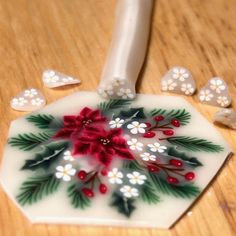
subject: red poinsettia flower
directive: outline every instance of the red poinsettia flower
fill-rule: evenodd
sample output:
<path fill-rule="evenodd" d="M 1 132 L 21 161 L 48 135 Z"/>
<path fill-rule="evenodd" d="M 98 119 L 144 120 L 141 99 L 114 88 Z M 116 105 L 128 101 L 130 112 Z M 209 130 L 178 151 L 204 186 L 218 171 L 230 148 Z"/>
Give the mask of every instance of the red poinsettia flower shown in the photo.
<path fill-rule="evenodd" d="M 88 129 L 84 130 L 82 136 L 78 138 L 74 145 L 74 155 L 79 154 L 86 154 L 93 155 L 101 163 L 107 167 L 111 162 L 113 157 L 115 156 L 127 159 L 134 159 L 134 157 L 127 147 L 126 141 L 122 136 L 121 138 L 122 130 L 120 129 L 114 129 L 107 131 L 103 129 L 89 127 Z"/>
<path fill-rule="evenodd" d="M 54 136 L 54 138 L 69 138 L 78 136 L 79 132 L 85 127 L 89 126 L 93 126 L 95 124 L 99 122 L 103 122 L 107 119 L 103 116 L 102 116 L 99 110 L 93 110 L 87 107 L 83 108 L 78 116 L 64 116 L 64 125 L 62 129 L 57 132 Z"/>

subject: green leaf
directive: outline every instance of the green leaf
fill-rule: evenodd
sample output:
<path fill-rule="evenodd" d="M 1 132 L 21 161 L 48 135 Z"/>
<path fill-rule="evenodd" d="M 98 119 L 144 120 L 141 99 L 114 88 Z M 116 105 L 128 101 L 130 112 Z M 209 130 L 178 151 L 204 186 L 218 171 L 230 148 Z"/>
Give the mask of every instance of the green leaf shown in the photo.
<path fill-rule="evenodd" d="M 112 201 L 110 205 L 116 208 L 117 208 L 118 212 L 119 212 L 127 217 L 130 217 L 132 213 L 136 208 L 134 205 L 135 199 L 130 198 L 126 198 L 122 196 L 115 192 L 112 195 Z"/>
<path fill-rule="evenodd" d="M 142 185 L 142 189 L 140 191 L 140 197 L 143 201 L 148 203 L 149 204 L 155 204 L 159 202 L 160 202 L 160 197 L 156 194 L 156 190 L 152 184 L 149 180 L 146 180 L 144 184 Z"/>
<path fill-rule="evenodd" d="M 20 193 L 16 197 L 18 201 L 22 206 L 28 204 L 32 204 L 37 202 L 43 198 L 45 196 L 52 194 L 57 191 L 60 183 L 60 180 L 55 177 L 53 173 L 48 175 L 33 177 L 29 178 L 29 180 L 24 182 L 23 183 L 20 189 Z"/>
<path fill-rule="evenodd" d="M 31 115 L 25 119 L 28 119 L 26 120 L 32 123 L 37 127 L 41 129 L 49 129 L 52 122 L 55 118 L 51 115 L 42 114 L 39 114 L 35 115 Z"/>
<path fill-rule="evenodd" d="M 223 147 L 219 145 L 213 143 L 204 139 L 200 139 L 195 137 L 179 136 L 175 136 L 177 137 L 171 137 L 167 138 L 167 141 L 172 144 L 178 146 L 182 147 L 187 150 L 193 151 L 197 151 L 214 152 L 219 152 L 223 150 Z"/>
<path fill-rule="evenodd" d="M 34 170 L 40 168 L 46 169 L 47 170 L 51 165 L 53 163 L 58 159 L 63 151 L 68 147 L 68 143 L 66 142 L 52 142 L 54 143 L 50 143 L 44 146 L 42 151 L 35 154 L 35 158 L 33 159 L 27 160 L 22 168 L 22 170 L 28 169 L 29 170 Z"/>
<path fill-rule="evenodd" d="M 195 167 L 202 166 L 202 164 L 197 158 L 193 157 L 189 157 L 183 152 L 179 152 L 176 148 L 172 147 L 170 147 L 167 152 L 169 156 L 172 156 L 178 159 L 181 159 L 185 163 L 190 166 Z"/>
<path fill-rule="evenodd" d="M 125 119 L 142 119 L 146 118 L 145 114 L 144 113 L 144 108 L 131 108 L 127 110 L 123 110 L 119 113 L 118 117 Z"/>
<path fill-rule="evenodd" d="M 167 182 L 163 179 L 159 177 L 159 176 L 155 174 L 149 173 L 151 179 L 157 190 L 157 191 L 161 192 L 165 194 L 171 195 L 177 197 L 186 198 L 190 198 L 198 196 L 199 192 L 200 194 L 200 189 L 192 184 L 187 184 L 181 185 L 171 184 Z"/>
<path fill-rule="evenodd" d="M 153 109 L 150 113 L 151 116 L 163 115 L 164 116 L 166 120 L 175 119 L 179 120 L 179 121 L 181 125 L 185 125 L 189 123 L 191 116 L 191 114 L 187 111 L 184 109 L 174 109 L 170 110 L 160 109 Z"/>
<path fill-rule="evenodd" d="M 135 171 L 143 171 L 143 169 L 136 160 L 124 160 L 123 163 L 123 168 L 128 169 Z"/>
<path fill-rule="evenodd" d="M 107 102 L 101 102 L 98 106 L 101 111 L 105 112 L 105 111 L 117 109 L 122 108 L 125 106 L 127 106 L 131 104 L 132 100 L 115 99 L 111 99 Z"/>
<path fill-rule="evenodd" d="M 26 151 L 27 151 L 31 150 L 45 142 L 49 140 L 53 134 L 54 133 L 46 132 L 41 132 L 43 133 L 39 133 L 35 134 L 31 133 L 20 134 L 16 137 L 13 137 L 9 139 L 8 143 L 13 147 L 19 147 L 19 149 Z"/>
<path fill-rule="evenodd" d="M 71 199 L 71 203 L 75 208 L 79 208 L 84 209 L 89 206 L 90 206 L 91 200 L 87 197 L 85 197 L 81 191 L 81 190 L 77 184 L 71 184 L 73 185 L 69 186 L 68 191 L 67 189 L 68 195 Z"/>

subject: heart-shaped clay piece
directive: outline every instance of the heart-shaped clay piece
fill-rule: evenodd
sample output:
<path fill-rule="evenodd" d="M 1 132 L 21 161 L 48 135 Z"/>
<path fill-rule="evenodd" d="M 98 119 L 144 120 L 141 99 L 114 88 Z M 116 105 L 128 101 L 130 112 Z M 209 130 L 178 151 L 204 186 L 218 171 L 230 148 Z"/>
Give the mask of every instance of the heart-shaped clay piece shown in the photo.
<path fill-rule="evenodd" d="M 34 88 L 30 88 L 23 91 L 12 99 L 11 102 L 11 106 L 14 110 L 23 111 L 33 111 L 38 109 L 44 106 L 46 103 L 45 99 L 42 93 L 38 90 Z"/>
<path fill-rule="evenodd" d="M 196 88 L 195 82 L 189 70 L 183 67 L 177 66 L 175 67 L 174 67 L 167 72 L 161 80 L 161 90 L 167 92 L 171 92 L 175 93 L 180 94 L 191 96 L 195 92 Z"/>
<path fill-rule="evenodd" d="M 198 97 L 200 101 L 201 102 L 205 104 L 221 107 L 228 107 L 231 103 L 231 98 L 229 93 L 227 84 L 225 82 L 222 78 L 218 77 L 213 77 L 200 91 Z"/>
<path fill-rule="evenodd" d="M 43 72 L 42 79 L 46 87 L 47 86 L 49 88 L 53 88 L 68 85 L 77 84 L 81 82 L 80 80 L 64 74 L 53 70 L 46 70 Z"/>

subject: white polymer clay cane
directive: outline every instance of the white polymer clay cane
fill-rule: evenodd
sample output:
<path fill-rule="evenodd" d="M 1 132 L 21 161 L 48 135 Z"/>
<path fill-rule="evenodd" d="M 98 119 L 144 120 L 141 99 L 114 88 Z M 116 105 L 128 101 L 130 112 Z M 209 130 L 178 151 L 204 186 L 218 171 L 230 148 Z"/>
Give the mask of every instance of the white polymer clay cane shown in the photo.
<path fill-rule="evenodd" d="M 196 89 L 196 85 L 191 74 L 189 70 L 183 67 L 178 66 L 174 66 L 176 67 L 171 68 L 163 77 L 161 80 L 161 90 L 165 92 L 171 92 L 186 95 L 191 96 L 189 95 L 193 95 Z"/>
<path fill-rule="evenodd" d="M 213 77 L 199 92 L 199 93 L 198 97 L 200 101 L 201 102 L 205 104 L 221 107 L 228 107 L 231 103 L 231 98 L 229 93 L 227 84 L 225 82 L 222 78 L 218 77 Z"/>
<path fill-rule="evenodd" d="M 23 111 L 33 111 L 38 109 L 44 106 L 46 103 L 45 99 L 42 93 L 38 90 L 34 88 L 28 88 L 20 93 L 11 100 L 11 106 L 14 110 Z"/>
<path fill-rule="evenodd" d="M 48 87 L 49 88 L 53 88 L 68 85 L 76 84 L 80 83 L 80 80 L 64 74 L 54 70 L 50 69 L 48 69 L 43 72 L 42 78 L 44 85 Z"/>
<path fill-rule="evenodd" d="M 142 66 L 145 57 L 149 33 L 151 13 L 153 0 L 120 0 L 118 3 L 116 21 L 111 46 L 103 71 L 100 84 L 97 92 L 104 98 L 123 99 L 132 99 L 136 97 L 135 84 Z"/>

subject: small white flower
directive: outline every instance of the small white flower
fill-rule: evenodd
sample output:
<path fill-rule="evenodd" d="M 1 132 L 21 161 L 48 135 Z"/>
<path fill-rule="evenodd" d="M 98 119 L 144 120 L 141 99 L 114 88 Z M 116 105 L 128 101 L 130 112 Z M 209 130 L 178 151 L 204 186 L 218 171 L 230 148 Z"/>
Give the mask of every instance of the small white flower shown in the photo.
<path fill-rule="evenodd" d="M 57 75 L 56 75 L 55 71 L 51 71 L 53 70 L 45 72 L 43 78 L 44 82 L 49 83 L 54 83 L 58 81 L 59 80 L 59 76 Z"/>
<path fill-rule="evenodd" d="M 120 191 L 124 194 L 123 195 L 128 198 L 140 196 L 139 195 L 138 189 L 134 188 L 132 188 L 132 187 L 128 185 L 124 185 L 121 189 L 120 187 Z"/>
<path fill-rule="evenodd" d="M 185 81 L 185 78 L 186 80 L 189 76 L 189 74 L 185 69 L 181 68 L 175 68 L 174 67 L 173 72 L 172 78 L 175 79 L 179 79 L 181 81 Z"/>
<path fill-rule="evenodd" d="M 133 121 L 132 123 L 127 125 L 127 128 L 131 130 L 130 131 L 132 134 L 145 133 L 145 129 L 143 129 L 147 127 L 148 126 L 144 123 L 140 123 L 137 121 Z"/>
<path fill-rule="evenodd" d="M 141 175 L 139 172 L 135 171 L 131 174 L 132 173 L 128 173 L 127 176 L 129 178 L 129 182 L 132 184 L 137 184 L 141 185 L 145 183 L 143 182 L 148 178 L 144 175 Z"/>
<path fill-rule="evenodd" d="M 44 100 L 40 98 L 35 98 L 37 99 L 32 99 L 31 102 L 32 105 L 35 106 L 39 106 L 43 104 L 44 102 Z"/>
<path fill-rule="evenodd" d="M 117 95 L 123 98 L 123 99 L 127 99 L 130 98 L 130 99 L 134 98 L 134 95 L 130 89 L 120 88 L 119 92 L 117 92 Z"/>
<path fill-rule="evenodd" d="M 113 92 L 113 87 L 109 85 L 110 86 L 104 87 L 102 87 L 98 89 L 98 92 L 102 97 L 107 98 L 112 95 L 113 95 L 114 91 Z"/>
<path fill-rule="evenodd" d="M 221 105 L 223 107 L 229 105 L 229 101 L 227 97 L 225 96 L 219 96 L 217 99 L 217 103 Z"/>
<path fill-rule="evenodd" d="M 69 150 L 63 153 L 64 155 L 63 159 L 67 161 L 74 161 L 74 159 L 70 151 Z"/>
<path fill-rule="evenodd" d="M 130 139 L 132 140 L 128 140 L 127 143 L 128 144 L 130 149 L 132 150 L 136 150 L 141 151 L 143 150 L 143 144 L 136 139 Z"/>
<path fill-rule="evenodd" d="M 116 78 L 112 80 L 112 85 L 117 87 L 123 85 L 124 85 L 124 79 Z"/>
<path fill-rule="evenodd" d="M 124 120 L 119 118 L 118 116 L 116 119 L 109 122 L 110 128 L 119 128 L 123 125 L 124 121 Z"/>
<path fill-rule="evenodd" d="M 36 90 L 37 89 L 29 89 L 24 91 L 24 96 L 26 97 L 30 97 L 31 98 L 38 94 Z"/>
<path fill-rule="evenodd" d="M 162 153 L 168 148 L 165 146 L 161 146 L 161 144 L 157 142 L 153 143 L 155 144 L 149 144 L 147 145 L 150 149 L 152 152 L 157 152 Z"/>
<path fill-rule="evenodd" d="M 182 91 L 187 95 L 189 95 L 193 93 L 194 91 L 194 90 L 193 86 L 189 83 L 188 84 L 184 83 L 181 85 L 181 91 Z"/>
<path fill-rule="evenodd" d="M 211 89 L 216 91 L 216 93 L 222 93 L 220 92 L 226 89 L 224 88 L 226 88 L 221 79 L 214 79 L 210 80 L 210 87 Z"/>
<path fill-rule="evenodd" d="M 160 88 L 164 91 L 166 91 L 170 90 L 170 91 L 174 90 L 174 89 L 177 85 L 178 84 L 171 79 L 166 80 L 168 81 L 162 81 L 161 84 L 162 88 Z"/>
<path fill-rule="evenodd" d="M 76 171 L 72 166 L 71 164 L 67 164 L 64 166 L 57 166 L 56 168 L 57 172 L 55 174 L 56 177 L 60 179 L 63 179 L 63 181 L 69 181 L 71 180 L 71 176 L 74 176 L 76 172 Z"/>
<path fill-rule="evenodd" d="M 200 96 L 199 97 L 201 101 L 205 101 L 203 100 L 208 101 L 209 101 L 215 96 L 210 92 L 211 91 L 207 89 L 205 90 L 200 91 Z"/>
<path fill-rule="evenodd" d="M 74 81 L 75 80 L 71 77 L 66 77 L 68 78 L 62 78 L 62 81 L 65 83 Z"/>
<path fill-rule="evenodd" d="M 122 172 L 119 172 L 117 168 L 113 168 L 111 172 L 110 170 L 108 173 L 109 181 L 111 184 L 122 184 L 123 182 L 122 180 L 123 176 Z"/>
<path fill-rule="evenodd" d="M 147 161 L 151 161 L 149 160 L 154 161 L 156 160 L 156 156 L 146 152 L 140 155 L 142 158 L 142 160 Z"/>
<path fill-rule="evenodd" d="M 24 105 L 28 103 L 28 102 L 25 98 L 21 97 L 17 98 L 12 99 L 12 105 L 24 106 Z"/>

